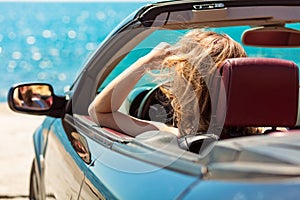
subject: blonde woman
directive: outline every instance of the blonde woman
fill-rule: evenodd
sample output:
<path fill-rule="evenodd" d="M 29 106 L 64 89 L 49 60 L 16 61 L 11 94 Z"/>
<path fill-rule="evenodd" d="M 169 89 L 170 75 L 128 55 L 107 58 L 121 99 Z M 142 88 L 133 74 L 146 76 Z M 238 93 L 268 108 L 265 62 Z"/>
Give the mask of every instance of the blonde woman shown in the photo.
<path fill-rule="evenodd" d="M 89 107 L 89 113 L 93 120 L 99 125 L 113 129 L 130 135 L 135 136 L 146 131 L 157 130 L 169 131 L 179 137 L 200 132 L 205 132 L 210 124 L 211 106 L 209 91 L 207 86 L 211 76 L 215 73 L 219 65 L 227 58 L 245 57 L 247 55 L 241 45 L 228 36 L 209 31 L 205 31 L 197 29 L 189 32 L 184 35 L 179 42 L 172 46 L 166 43 L 161 43 L 149 53 L 139 59 L 117 77 L 99 93 Z M 157 69 L 161 70 L 161 74 L 155 75 L 157 79 L 168 80 L 166 85 L 161 86 L 161 89 L 169 99 L 174 111 L 174 127 L 167 126 L 161 123 L 157 123 L 152 121 L 141 120 L 124 114 L 118 111 L 121 105 L 129 93 L 144 74 Z M 250 129 L 241 130 L 247 132 L 257 131 Z"/>

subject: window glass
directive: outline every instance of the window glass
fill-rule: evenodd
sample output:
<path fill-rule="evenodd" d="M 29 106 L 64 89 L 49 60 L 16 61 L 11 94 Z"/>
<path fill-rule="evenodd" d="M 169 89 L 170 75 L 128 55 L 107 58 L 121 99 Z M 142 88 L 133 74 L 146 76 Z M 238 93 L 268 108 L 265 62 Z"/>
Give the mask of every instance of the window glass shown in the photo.
<path fill-rule="evenodd" d="M 128 54 L 115 68 L 106 79 L 97 91 L 99 92 L 112 80 L 123 71 L 127 68 L 139 58 L 145 55 L 149 52 L 157 45 L 161 42 L 166 42 L 170 44 L 174 44 L 179 40 L 181 36 L 185 34 L 189 30 L 156 30 L 146 38 L 130 52 Z M 279 58 L 294 61 L 300 67 L 300 53 L 299 48 L 270 48 L 260 47 L 244 46 L 248 56 L 251 57 L 260 57 Z M 226 34 L 235 40 L 242 44 L 241 41 L 241 37 L 244 31 L 252 27 L 249 26 L 235 26 L 233 27 L 207 28 L 207 30 L 211 30 L 220 33 Z M 153 78 L 147 73 L 138 83 L 135 87 L 148 86 L 154 86 Z M 296 29 L 300 30 L 300 23 L 295 23 L 293 24 L 288 24 L 287 27 Z"/>

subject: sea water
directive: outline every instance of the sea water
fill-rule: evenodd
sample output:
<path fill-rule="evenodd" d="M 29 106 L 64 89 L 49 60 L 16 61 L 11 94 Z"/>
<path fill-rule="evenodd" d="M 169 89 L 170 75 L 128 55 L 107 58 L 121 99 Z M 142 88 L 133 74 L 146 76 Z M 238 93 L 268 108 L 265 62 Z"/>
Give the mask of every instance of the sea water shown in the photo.
<path fill-rule="evenodd" d="M 135 2 L 121 2 L 72 2 L 68 3 L 64 2 L 0 2 L 0 102 L 5 102 L 7 98 L 7 92 L 12 85 L 22 82 L 44 82 L 52 84 L 55 89 L 55 94 L 63 94 L 65 88 L 69 87 L 75 79 L 83 65 L 89 56 L 110 32 L 117 25 L 128 15 L 148 3 L 143 1 Z"/>

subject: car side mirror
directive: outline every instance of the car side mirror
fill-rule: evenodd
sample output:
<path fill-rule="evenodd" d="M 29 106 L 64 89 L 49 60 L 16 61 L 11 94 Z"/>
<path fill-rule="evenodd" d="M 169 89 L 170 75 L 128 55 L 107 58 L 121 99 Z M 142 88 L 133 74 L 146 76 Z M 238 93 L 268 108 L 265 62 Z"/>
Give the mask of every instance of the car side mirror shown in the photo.
<path fill-rule="evenodd" d="M 48 115 L 57 117 L 61 114 L 57 112 L 62 110 L 65 103 L 65 98 L 56 96 L 54 93 L 53 88 L 50 84 L 40 83 L 24 83 L 26 84 L 21 84 L 11 87 L 8 94 L 8 103 L 11 110 L 22 113 L 37 115 Z"/>

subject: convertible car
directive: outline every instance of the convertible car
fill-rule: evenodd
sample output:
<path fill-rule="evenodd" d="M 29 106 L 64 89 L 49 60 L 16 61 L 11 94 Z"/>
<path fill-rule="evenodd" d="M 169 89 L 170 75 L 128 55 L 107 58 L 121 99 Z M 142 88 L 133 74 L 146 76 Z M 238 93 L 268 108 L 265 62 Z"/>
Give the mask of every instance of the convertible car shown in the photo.
<path fill-rule="evenodd" d="M 55 94 L 53 87 L 46 83 L 35 83 L 17 84 L 10 89 L 8 96 L 8 104 L 13 111 L 27 114 L 48 116 L 37 129 L 33 136 L 35 155 L 33 160 L 30 178 L 30 199 L 187 199 L 280 200 L 300 199 L 300 145 L 299 88 L 300 42 L 300 1 L 290 0 L 214 0 L 178 0 L 158 2 L 146 5 L 130 15 L 105 39 L 84 65 L 80 74 L 65 96 Z M 139 58 L 145 55 L 161 42 L 174 44 L 188 31 L 196 28 L 204 29 L 226 34 L 243 45 L 247 53 L 247 58 L 228 59 L 222 63 L 220 81 L 213 84 L 217 88 L 211 96 L 213 111 L 211 129 L 206 133 L 178 138 L 171 133 L 162 131 L 147 131 L 135 137 L 97 124 L 88 115 L 88 107 L 95 97 L 112 80 Z M 123 103 L 120 112 L 141 119 L 155 121 L 168 124 L 172 119 L 172 110 L 160 102 L 157 84 L 150 75 L 146 74 L 136 85 Z M 225 135 L 219 133 L 225 126 L 256 127 L 266 127 L 264 133 L 248 135 L 237 132 L 230 132 Z"/>

